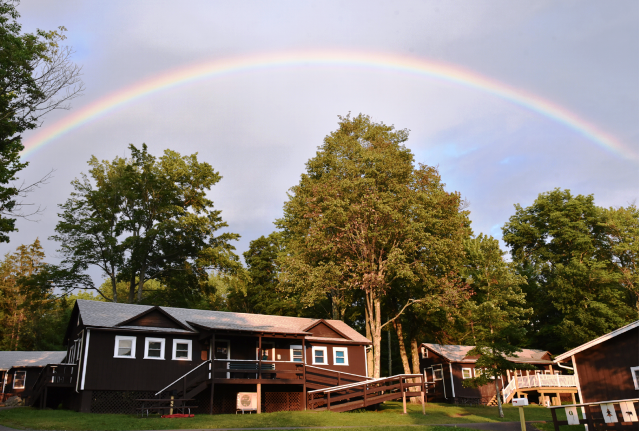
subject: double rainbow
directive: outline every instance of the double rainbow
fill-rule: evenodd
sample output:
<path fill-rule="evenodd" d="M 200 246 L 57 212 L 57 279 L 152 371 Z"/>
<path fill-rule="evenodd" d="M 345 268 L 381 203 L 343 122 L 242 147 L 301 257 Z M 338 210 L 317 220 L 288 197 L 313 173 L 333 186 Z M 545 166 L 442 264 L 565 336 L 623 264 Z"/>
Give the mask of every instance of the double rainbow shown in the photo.
<path fill-rule="evenodd" d="M 333 51 L 314 51 L 261 54 L 235 58 L 221 59 L 176 69 L 137 83 L 96 101 L 71 114 L 50 126 L 41 129 L 25 141 L 25 149 L 21 154 L 23 159 L 33 154 L 40 148 L 69 132 L 78 128 L 122 106 L 152 94 L 198 81 L 250 70 L 285 68 L 314 65 L 338 67 L 353 66 L 386 70 L 438 79 L 482 91 L 516 104 L 563 124 L 601 147 L 618 156 L 628 160 L 637 160 L 637 155 L 608 134 L 566 109 L 540 97 L 459 67 L 412 57 L 391 54 Z"/>

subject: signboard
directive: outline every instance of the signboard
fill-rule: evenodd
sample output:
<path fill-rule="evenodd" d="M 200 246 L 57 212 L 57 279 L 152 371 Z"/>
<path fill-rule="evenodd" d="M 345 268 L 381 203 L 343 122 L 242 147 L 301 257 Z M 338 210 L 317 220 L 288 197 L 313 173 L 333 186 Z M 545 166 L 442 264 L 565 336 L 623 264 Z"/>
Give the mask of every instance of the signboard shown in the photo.
<path fill-rule="evenodd" d="M 624 421 L 625 422 L 638 422 L 638 418 L 634 407 L 633 402 L 627 401 L 625 402 L 620 402 L 620 408 L 623 415 Z"/>
<path fill-rule="evenodd" d="M 513 406 L 519 406 L 519 407 L 528 405 L 528 399 L 526 398 L 514 398 L 512 401 Z"/>
<path fill-rule="evenodd" d="M 600 405 L 604 419 L 605 423 L 616 423 L 618 422 L 617 417 L 613 403 L 605 403 L 607 404 L 602 404 Z"/>
<path fill-rule="evenodd" d="M 248 411 L 257 411 L 257 393 L 241 392 L 237 394 L 236 407 L 237 410 Z"/>
<path fill-rule="evenodd" d="M 566 407 L 565 409 L 568 425 L 580 425 L 580 421 L 576 407 Z"/>

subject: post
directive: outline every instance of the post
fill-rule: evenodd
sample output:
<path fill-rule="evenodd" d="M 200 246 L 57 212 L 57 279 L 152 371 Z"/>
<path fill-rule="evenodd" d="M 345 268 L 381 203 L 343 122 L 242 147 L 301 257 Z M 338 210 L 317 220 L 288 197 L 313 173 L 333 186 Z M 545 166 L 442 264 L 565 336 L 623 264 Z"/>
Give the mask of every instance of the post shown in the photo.
<path fill-rule="evenodd" d="M 425 382 L 421 377 L 422 382 L 421 389 L 421 399 L 423 415 L 426 415 L 425 406 Z"/>
<path fill-rule="evenodd" d="M 555 431 L 559 431 L 559 426 L 556 413 L 556 409 L 551 409 L 552 417 Z"/>
<path fill-rule="evenodd" d="M 327 400 L 327 411 L 330 411 L 330 396 L 331 392 L 327 392 L 326 394 Z"/>
<path fill-rule="evenodd" d="M 557 403 L 558 407 L 559 405 L 560 407 L 561 403 L 560 393 L 556 393 Z"/>
<path fill-rule="evenodd" d="M 406 393 L 404 389 L 403 378 L 402 376 L 400 379 L 400 388 L 402 393 L 403 401 L 403 414 L 407 414 L 406 403 Z"/>
<path fill-rule="evenodd" d="M 47 401 L 48 389 L 48 385 L 45 383 L 43 399 L 43 409 L 47 407 Z M 25 382 L 26 380 L 26 374 L 25 376 Z"/>
<path fill-rule="evenodd" d="M 304 409 L 307 410 L 308 402 L 308 398 L 306 384 L 306 352 L 305 339 L 303 336 L 301 345 L 302 349 L 303 369 L 303 389 L 304 405 Z M 290 359 L 293 360 L 293 358 Z"/>
<path fill-rule="evenodd" d="M 571 395 L 572 400 L 572 404 L 576 405 L 574 404 L 576 404 L 575 393 L 572 392 Z"/>
<path fill-rule="evenodd" d="M 214 360 L 215 358 L 215 334 L 216 333 L 212 334 L 210 350 L 210 361 L 211 359 L 210 368 L 211 371 L 210 376 L 211 383 L 210 396 L 210 415 L 214 414 L 213 413 L 214 393 L 215 364 Z"/>
<path fill-rule="evenodd" d="M 187 392 L 186 394 L 187 388 L 187 378 L 186 375 L 183 379 L 183 391 L 182 398 L 185 399 L 186 399 Z"/>
<path fill-rule="evenodd" d="M 257 378 L 258 376 L 257 391 L 257 414 L 261 414 L 261 374 L 262 368 L 261 370 L 262 360 L 262 335 L 258 335 L 258 371 Z"/>
<path fill-rule="evenodd" d="M 341 386 L 341 372 L 338 372 L 337 381 L 338 379 L 338 386 Z"/>
<path fill-rule="evenodd" d="M 526 424 L 525 419 L 524 410 L 522 406 L 519 406 L 520 423 L 521 427 L 521 431 L 526 431 Z"/>

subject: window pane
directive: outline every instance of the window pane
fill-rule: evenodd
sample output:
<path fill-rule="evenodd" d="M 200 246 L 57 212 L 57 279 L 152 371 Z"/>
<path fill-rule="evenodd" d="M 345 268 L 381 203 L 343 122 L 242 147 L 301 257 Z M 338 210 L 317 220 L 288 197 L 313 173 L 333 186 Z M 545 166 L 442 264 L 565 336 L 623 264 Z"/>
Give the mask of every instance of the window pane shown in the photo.
<path fill-rule="evenodd" d="M 149 357 L 160 358 L 161 356 L 161 350 L 162 343 L 160 342 L 149 342 L 148 354 L 146 355 Z"/>
<path fill-rule="evenodd" d="M 345 352 L 341 351 L 337 351 L 335 352 L 336 358 L 336 363 L 339 364 L 345 364 Z"/>
<path fill-rule="evenodd" d="M 25 384 L 25 378 L 26 372 L 22 371 L 14 373 L 14 388 L 24 388 Z"/>
<path fill-rule="evenodd" d="M 176 344 L 176 357 L 179 358 L 187 358 L 189 357 L 188 352 L 189 354 L 189 345 L 185 343 L 180 343 Z"/>
<path fill-rule="evenodd" d="M 293 349 L 292 352 L 292 358 L 293 362 L 303 362 L 302 357 L 302 350 L 300 349 Z"/>
<path fill-rule="evenodd" d="M 315 350 L 314 357 L 315 355 L 315 362 L 318 363 L 324 363 L 324 351 L 322 350 Z"/>
<path fill-rule="evenodd" d="M 119 340 L 118 356 L 132 356 L 132 340 Z"/>

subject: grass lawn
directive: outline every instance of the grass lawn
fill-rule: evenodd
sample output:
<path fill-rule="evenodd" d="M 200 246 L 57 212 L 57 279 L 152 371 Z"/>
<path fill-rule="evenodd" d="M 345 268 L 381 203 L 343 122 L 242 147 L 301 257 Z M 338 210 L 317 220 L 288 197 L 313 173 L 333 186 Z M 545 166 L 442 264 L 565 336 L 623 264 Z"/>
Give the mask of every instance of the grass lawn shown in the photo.
<path fill-rule="evenodd" d="M 139 430 L 231 428 L 293 427 L 334 426 L 369 426 L 457 424 L 461 427 L 466 423 L 512 421 L 519 421 L 518 409 L 508 405 L 504 407 L 505 419 L 499 419 L 497 407 L 457 407 L 447 404 L 428 403 L 424 417 L 420 405 L 408 404 L 408 415 L 402 415 L 402 402 L 387 402 L 377 411 L 363 411 L 341 413 L 329 412 L 284 412 L 255 415 L 211 415 L 202 414 L 186 419 L 164 419 L 157 416 L 146 418 L 139 418 L 135 415 L 78 413 L 64 410 L 39 410 L 26 407 L 0 411 L 0 424 L 13 428 L 43 430 Z M 526 421 L 551 421 L 551 413 L 547 408 L 536 406 L 527 406 L 525 410 Z M 558 420 L 565 420 L 563 409 L 558 412 Z M 429 427 L 433 431 L 443 431 L 435 427 Z M 551 431 L 545 427 L 541 431 Z M 394 427 L 394 431 L 401 429 Z"/>

